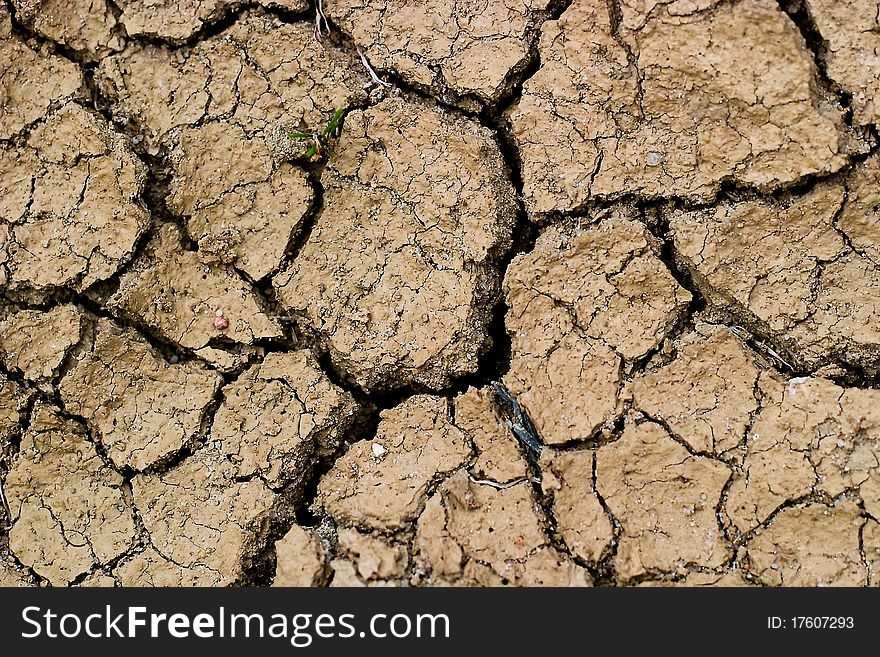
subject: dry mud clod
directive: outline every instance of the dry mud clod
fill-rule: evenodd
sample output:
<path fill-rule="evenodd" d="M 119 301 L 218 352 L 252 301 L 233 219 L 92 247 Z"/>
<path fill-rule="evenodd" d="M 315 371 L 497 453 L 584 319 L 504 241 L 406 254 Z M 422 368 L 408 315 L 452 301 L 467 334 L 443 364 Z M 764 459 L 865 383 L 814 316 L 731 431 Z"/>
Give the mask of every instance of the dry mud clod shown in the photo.
<path fill-rule="evenodd" d="M 880 91 L 880 65 L 875 55 L 880 44 L 880 38 L 877 33 L 878 11 L 875 0 L 805 0 L 805 8 L 817 31 L 826 44 L 821 56 L 829 77 L 838 84 L 851 98 L 855 122 L 860 125 L 875 124 L 880 116 L 873 97 Z"/>
<path fill-rule="evenodd" d="M 278 498 L 258 477 L 238 482 L 236 468 L 219 450 L 210 447 L 200 450 L 167 472 L 153 475 L 138 475 L 132 481 L 133 497 L 153 547 L 123 562 L 115 571 L 123 585 L 230 585 L 244 578 L 246 568 L 257 555 L 273 524 Z M 155 581 L 158 574 L 163 581 Z"/>
<path fill-rule="evenodd" d="M 514 215 L 513 192 L 496 142 L 486 128 L 459 115 L 394 96 L 366 110 L 349 113 L 339 145 L 322 177 L 325 205 L 307 242 L 289 268 L 272 280 L 280 302 L 326 345 L 336 367 L 365 390 L 418 384 L 432 389 L 448 385 L 452 377 L 474 372 L 486 341 L 491 307 L 499 288 L 497 264 L 509 246 Z"/>
<path fill-rule="evenodd" d="M 697 324 L 696 330 L 680 337 L 675 343 L 676 357 L 672 361 L 651 369 L 634 378 L 630 390 L 636 408 L 647 416 L 661 421 L 674 436 L 688 445 L 692 451 L 737 459 L 736 449 L 741 445 L 747 427 L 760 402 L 755 390 L 761 371 L 755 354 L 726 327 Z"/>
<path fill-rule="evenodd" d="M 814 586 L 833 584 L 840 586 L 863 586 L 868 584 L 868 574 L 860 552 L 859 529 L 865 522 L 853 501 L 844 501 L 829 507 L 822 504 L 788 508 L 778 514 L 773 525 L 760 532 L 748 545 L 748 557 L 752 564 L 752 570 L 760 582 L 771 585 Z"/>
<path fill-rule="evenodd" d="M 277 320 L 264 311 L 254 291 L 233 268 L 223 264 L 207 265 L 200 261 L 197 254 L 184 248 L 180 231 L 174 224 L 165 224 L 146 246 L 127 273 L 122 276 L 118 290 L 108 302 L 108 307 L 140 323 L 149 325 L 164 338 L 185 348 L 197 351 L 211 347 L 212 340 L 221 339 L 242 345 L 252 345 L 256 340 L 278 338 L 283 335 Z M 224 326 L 217 326 L 216 317 L 223 317 L 227 320 Z M 202 351 L 206 358 L 213 361 L 213 351 Z"/>
<path fill-rule="evenodd" d="M 832 500 L 850 491 L 858 492 L 868 513 L 875 516 L 880 510 L 880 442 L 877 431 L 880 420 L 877 410 L 878 392 L 873 390 L 844 389 L 820 378 L 795 378 L 786 383 L 763 376 L 759 383 L 765 407 L 755 417 L 748 436 L 742 476 L 733 481 L 725 507 L 733 523 L 744 533 L 763 523 L 787 500 L 795 500 L 815 492 Z"/>
<path fill-rule="evenodd" d="M 27 28 L 37 34 L 74 51 L 81 57 L 88 60 L 97 60 L 123 47 L 124 40 L 113 11 L 112 5 L 105 0 L 97 0 L 86 2 L 79 0 L 11 0 L 18 20 Z"/>
<path fill-rule="evenodd" d="M 504 383 L 528 412 L 544 442 L 552 445 L 592 437 L 600 428 L 609 426 L 621 415 L 620 394 L 623 364 L 644 356 L 661 342 L 688 306 L 692 295 L 678 285 L 657 255 L 657 245 L 644 227 L 624 216 L 611 216 L 588 228 L 552 226 L 545 229 L 531 252 L 516 257 L 509 266 L 503 286 L 509 309 L 505 323 L 512 340 L 512 359 Z"/>
<path fill-rule="evenodd" d="M 575 0 L 557 21 L 544 23 L 539 44 L 541 68 L 526 83 L 508 118 L 523 161 L 524 198 L 530 211 L 539 214 L 577 210 L 592 198 L 614 198 L 630 194 L 648 198 L 673 196 L 706 201 L 728 180 L 766 190 L 799 181 L 808 176 L 836 171 L 847 162 L 847 155 L 865 148 L 853 142 L 843 122 L 843 111 L 819 90 L 815 65 L 796 27 L 772 0 L 746 0 L 739 2 L 621 3 L 617 17 L 606 0 Z"/>
<path fill-rule="evenodd" d="M 0 276 L 8 295 L 27 300 L 41 301 L 64 286 L 81 291 L 114 275 L 131 257 L 138 241 L 150 224 L 149 214 L 140 201 L 145 181 L 145 167 L 129 148 L 121 135 L 114 133 L 102 118 L 74 103 L 67 103 L 57 110 L 50 112 L 25 140 L 17 145 L 0 144 L 0 191 L 2 198 L 3 224 L 0 228 Z"/>
<path fill-rule="evenodd" d="M 619 440 L 598 450 L 596 454 L 596 486 L 612 513 L 620 521 L 621 531 L 615 564 L 617 574 L 623 582 L 654 572 L 685 572 L 689 568 L 719 568 L 729 558 L 729 550 L 715 516 L 715 510 L 731 471 L 725 465 L 709 458 L 690 454 L 687 449 L 672 439 L 661 425 L 647 422 L 627 426 Z"/>
<path fill-rule="evenodd" d="M 546 0 L 529 0 L 522 2 L 507 0 L 484 0 L 476 2 L 463 2 L 396 0 L 384 3 L 365 3 L 352 0 L 325 0 L 325 12 L 362 48 L 372 65 L 379 69 L 392 71 L 410 84 L 469 109 L 495 104 L 510 90 L 513 77 L 527 66 L 538 27 L 548 16 L 551 3 Z"/>
<path fill-rule="evenodd" d="M 309 529 L 294 525 L 283 538 L 275 543 L 276 559 L 277 566 L 273 586 L 315 586 L 323 583 L 326 573 L 325 552 L 320 540 Z"/>
<path fill-rule="evenodd" d="M 333 454 L 339 446 L 341 437 L 351 425 L 356 408 L 354 400 L 327 379 L 312 355 L 305 350 L 284 354 L 270 354 L 261 364 L 252 366 L 222 391 L 225 397 L 214 418 L 210 438 L 221 442 L 223 451 L 237 464 L 239 476 L 252 476 L 258 474 L 273 488 L 295 484 L 300 487 L 311 473 L 315 458 Z"/>
<path fill-rule="evenodd" d="M 24 435 L 18 454 L 5 478 L 4 490 L 12 515 L 12 527 L 9 533 L 9 546 L 20 562 L 54 585 L 67 585 L 97 565 L 106 564 L 125 553 L 133 545 L 136 530 L 133 514 L 123 489 L 124 479 L 106 464 L 88 439 L 84 428 L 75 422 L 64 418 L 58 410 L 41 402 L 33 410 L 29 429 Z"/>
<path fill-rule="evenodd" d="M 47 311 L 24 310 L 13 314 L 0 324 L 0 357 L 7 368 L 21 372 L 27 380 L 38 382 L 50 381 L 56 376 L 65 359 L 82 338 L 83 318 L 81 311 L 74 305 L 59 305 Z"/>
<path fill-rule="evenodd" d="M 14 36 L 12 22 L 5 3 L 0 9 L 0 60 L 2 68 L 0 91 L 3 101 L 0 105 L 0 140 L 8 140 L 46 115 L 51 108 L 59 106 L 65 101 L 79 96 L 83 87 L 83 76 L 76 64 L 53 54 L 48 48 L 34 49 Z"/>
<path fill-rule="evenodd" d="M 817 183 L 805 194 L 781 201 L 758 201 L 728 202 L 707 210 L 670 212 L 669 219 L 676 260 L 692 274 L 696 285 L 714 307 L 725 310 L 772 340 L 797 365 L 809 371 L 830 363 L 841 363 L 876 372 L 880 361 L 880 270 L 877 258 L 880 241 L 876 233 L 878 160 L 874 155 L 837 181 Z"/>
<path fill-rule="evenodd" d="M 203 416 L 223 381 L 220 376 L 193 362 L 169 364 L 133 331 L 118 328 L 109 321 L 101 319 L 97 324 L 92 343 L 74 356 L 74 361 L 60 382 L 59 390 L 66 409 L 85 420 L 115 466 L 140 471 L 167 460 L 197 439 Z"/>

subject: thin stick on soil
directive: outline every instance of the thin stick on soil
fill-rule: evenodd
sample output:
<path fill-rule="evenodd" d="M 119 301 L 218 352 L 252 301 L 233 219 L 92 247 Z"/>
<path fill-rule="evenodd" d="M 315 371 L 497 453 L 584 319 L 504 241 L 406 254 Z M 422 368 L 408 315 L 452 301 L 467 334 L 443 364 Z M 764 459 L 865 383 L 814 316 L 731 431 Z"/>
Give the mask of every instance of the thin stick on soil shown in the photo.
<path fill-rule="evenodd" d="M 520 477 L 504 483 L 500 483 L 492 480 L 484 479 L 478 479 L 470 475 L 469 476 L 469 480 L 473 483 L 490 486 L 499 490 L 505 490 L 524 482 L 528 481 L 528 477 Z"/>
<path fill-rule="evenodd" d="M 382 80 L 378 76 L 361 50 L 359 46 L 356 49 L 362 63 L 370 74 L 372 81 L 376 84 L 387 87 L 391 87 L 392 84 Z"/>
<path fill-rule="evenodd" d="M 3 507 L 5 511 L 6 517 L 6 521 L 1 529 L 5 530 L 10 529 L 12 525 L 12 519 L 11 510 L 9 506 L 7 501 L 2 483 L 0 483 L 0 501 L 2 501 Z"/>

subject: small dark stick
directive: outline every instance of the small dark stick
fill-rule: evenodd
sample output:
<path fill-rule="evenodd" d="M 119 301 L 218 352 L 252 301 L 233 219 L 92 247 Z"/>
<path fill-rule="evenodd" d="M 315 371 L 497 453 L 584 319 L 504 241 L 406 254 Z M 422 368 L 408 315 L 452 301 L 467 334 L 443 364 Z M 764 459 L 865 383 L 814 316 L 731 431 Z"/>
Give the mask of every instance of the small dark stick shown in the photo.
<path fill-rule="evenodd" d="M 503 412 L 503 419 L 505 423 L 517 439 L 526 449 L 526 456 L 536 466 L 543 446 L 535 428 L 527 414 L 516 400 L 499 381 L 492 384 L 499 405 Z"/>

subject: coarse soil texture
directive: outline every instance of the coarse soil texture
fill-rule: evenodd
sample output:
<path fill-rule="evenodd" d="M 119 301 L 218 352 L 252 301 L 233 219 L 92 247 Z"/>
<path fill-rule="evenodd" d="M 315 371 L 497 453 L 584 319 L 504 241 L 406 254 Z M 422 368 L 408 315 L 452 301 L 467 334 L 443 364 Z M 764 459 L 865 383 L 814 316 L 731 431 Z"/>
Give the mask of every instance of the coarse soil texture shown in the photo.
<path fill-rule="evenodd" d="M 880 0 L 165 0 L 3 0 L 0 17 L 0 586 L 712 586 L 880 586 L 880 105 Z"/>

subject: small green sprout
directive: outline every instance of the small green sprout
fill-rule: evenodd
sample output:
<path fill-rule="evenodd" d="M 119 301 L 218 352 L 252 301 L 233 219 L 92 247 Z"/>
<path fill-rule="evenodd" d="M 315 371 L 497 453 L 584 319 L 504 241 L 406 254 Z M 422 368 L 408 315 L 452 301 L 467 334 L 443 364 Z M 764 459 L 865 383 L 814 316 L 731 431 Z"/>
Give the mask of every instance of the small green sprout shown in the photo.
<path fill-rule="evenodd" d="M 306 149 L 302 156 L 306 160 L 314 162 L 333 155 L 332 147 L 339 134 L 341 128 L 340 124 L 346 112 L 345 107 L 336 110 L 321 132 L 289 132 L 289 138 L 305 141 Z"/>

